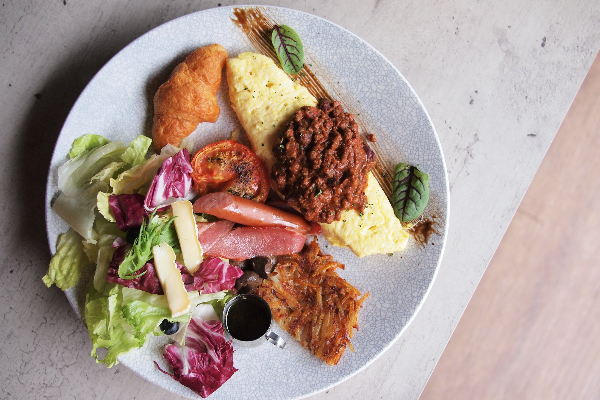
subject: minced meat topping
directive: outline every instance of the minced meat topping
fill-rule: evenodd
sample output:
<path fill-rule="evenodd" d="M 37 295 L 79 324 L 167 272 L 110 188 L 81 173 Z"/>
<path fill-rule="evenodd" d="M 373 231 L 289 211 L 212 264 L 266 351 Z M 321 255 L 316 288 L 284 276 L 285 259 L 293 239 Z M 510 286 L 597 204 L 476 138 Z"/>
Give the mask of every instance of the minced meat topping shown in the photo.
<path fill-rule="evenodd" d="M 362 212 L 367 202 L 365 191 L 367 184 L 367 174 L 375 164 L 374 153 L 359 135 L 358 126 L 352 114 L 346 113 L 338 100 L 332 103 L 329 99 L 321 99 L 318 107 L 304 107 L 297 111 L 278 142 L 273 148 L 276 161 L 272 168 L 272 177 L 279 192 L 291 206 L 298 208 L 305 218 L 310 221 L 329 223 L 340 220 L 343 210 L 352 209 Z"/>

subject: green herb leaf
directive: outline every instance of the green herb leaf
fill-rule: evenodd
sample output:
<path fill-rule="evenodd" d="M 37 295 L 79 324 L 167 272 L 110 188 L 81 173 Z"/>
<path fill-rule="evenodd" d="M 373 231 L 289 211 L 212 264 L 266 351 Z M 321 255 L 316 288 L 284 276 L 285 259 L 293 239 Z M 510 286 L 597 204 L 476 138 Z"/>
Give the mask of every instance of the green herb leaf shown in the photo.
<path fill-rule="evenodd" d="M 152 248 L 160 243 L 165 242 L 172 246 L 179 247 L 177 236 L 175 230 L 171 230 L 175 216 L 168 219 L 155 216 L 156 210 L 150 217 L 148 221 L 143 223 L 138 237 L 120 265 L 118 271 L 119 277 L 123 279 L 132 279 L 143 276 L 145 272 L 136 275 L 136 272 L 142 268 L 152 257 Z"/>
<path fill-rule="evenodd" d="M 280 62 L 284 71 L 289 74 L 297 74 L 302 68 L 304 64 L 304 55 L 303 46 L 299 36 L 293 29 L 285 25 L 276 25 L 273 29 L 271 39 L 278 56 Z"/>
<path fill-rule="evenodd" d="M 414 166 L 402 163 L 395 166 L 394 175 L 392 201 L 395 214 L 402 222 L 409 222 L 420 216 L 424 210 L 429 200 L 429 176 Z"/>

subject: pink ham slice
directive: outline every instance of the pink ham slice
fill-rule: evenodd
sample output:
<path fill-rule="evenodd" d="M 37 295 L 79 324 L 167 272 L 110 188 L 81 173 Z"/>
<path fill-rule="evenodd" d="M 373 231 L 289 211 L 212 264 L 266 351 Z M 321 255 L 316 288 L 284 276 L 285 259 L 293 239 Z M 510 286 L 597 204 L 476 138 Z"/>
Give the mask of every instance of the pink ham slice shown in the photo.
<path fill-rule="evenodd" d="M 230 221 L 222 220 L 212 222 L 197 222 L 198 234 L 198 238 L 202 249 L 205 254 L 220 238 L 224 236 L 232 230 L 234 223 Z"/>
<path fill-rule="evenodd" d="M 250 259 L 259 256 L 282 255 L 299 253 L 305 245 L 306 236 L 298 232 L 280 227 L 240 227 L 231 231 L 216 241 L 208 250 L 204 250 L 205 256 L 222 257 L 234 260 L 241 260 Z"/>

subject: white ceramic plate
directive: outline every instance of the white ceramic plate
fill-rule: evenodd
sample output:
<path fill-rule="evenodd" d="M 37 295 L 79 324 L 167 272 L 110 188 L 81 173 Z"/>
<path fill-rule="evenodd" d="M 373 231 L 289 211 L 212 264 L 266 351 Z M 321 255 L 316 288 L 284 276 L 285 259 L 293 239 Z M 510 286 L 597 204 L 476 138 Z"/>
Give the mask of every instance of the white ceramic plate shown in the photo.
<path fill-rule="evenodd" d="M 329 366 L 318 360 L 286 334 L 282 333 L 289 345 L 282 351 L 267 343 L 257 348 L 236 348 L 234 362 L 239 371 L 210 397 L 215 399 L 250 398 L 287 399 L 304 397 L 322 391 L 351 377 L 376 359 L 399 337 L 417 312 L 429 291 L 440 264 L 446 240 L 448 213 L 448 184 L 445 164 L 436 132 L 420 100 L 398 70 L 371 46 L 350 32 L 326 20 L 294 10 L 264 6 L 263 11 L 276 21 L 294 28 L 302 38 L 307 57 L 306 63 L 313 64 L 312 70 L 332 94 L 343 99 L 344 106 L 357 115 L 357 119 L 376 134 L 378 147 L 385 150 L 384 157 L 393 164 L 402 161 L 417 165 L 430 175 L 431 200 L 429 208 L 434 207 L 436 230 L 426 246 L 418 246 L 412 238 L 406 251 L 392 255 L 371 256 L 359 259 L 347 250 L 329 246 L 321 239 L 322 249 L 347 266 L 339 274 L 359 289 L 370 294 L 359 315 L 359 329 L 352 340 L 355 351 L 347 350 L 337 366 Z M 195 48 L 212 43 L 221 43 L 232 57 L 244 51 L 256 51 L 242 32 L 232 21 L 233 7 L 221 7 L 191 14 L 169 22 L 147 33 L 123 49 L 101 69 L 81 94 L 67 118 L 56 145 L 48 178 L 46 214 L 49 244 L 54 254 L 57 236 L 68 228 L 50 208 L 50 202 L 57 189 L 56 169 L 64 162 L 73 140 L 85 133 L 95 133 L 127 143 L 140 134 L 148 134 L 152 117 L 152 98 L 156 89 L 167 77 L 173 67 Z M 149 381 L 177 394 L 193 398 L 197 395 L 157 369 L 154 360 L 165 366 L 162 356 L 163 338 L 153 339 L 141 349 L 119 358 L 122 363 Z M 228 103 L 225 78 L 219 93 L 221 116 L 216 124 L 203 124 L 194 134 L 197 146 L 228 137 L 238 122 Z M 84 297 L 80 286 L 65 292 L 75 311 L 81 316 Z"/>

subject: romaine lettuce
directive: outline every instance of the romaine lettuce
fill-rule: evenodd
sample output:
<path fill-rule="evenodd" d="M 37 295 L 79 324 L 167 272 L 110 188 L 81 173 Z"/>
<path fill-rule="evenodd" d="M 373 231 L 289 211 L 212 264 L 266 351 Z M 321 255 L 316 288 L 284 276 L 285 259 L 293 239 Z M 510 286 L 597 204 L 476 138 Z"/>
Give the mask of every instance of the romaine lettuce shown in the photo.
<path fill-rule="evenodd" d="M 151 294 L 144 291 L 123 287 L 122 291 L 123 295 L 123 314 L 128 323 L 134 328 L 134 334 L 143 344 L 149 334 L 159 335 L 163 334 L 158 327 L 163 319 L 167 319 L 172 322 L 189 322 L 191 317 L 191 313 L 184 314 L 178 317 L 172 318 L 165 295 Z"/>
<path fill-rule="evenodd" d="M 192 317 L 193 308 L 188 313 L 172 319 L 165 295 L 158 295 L 113 284 L 108 284 L 104 294 L 96 290 L 92 284 L 87 289 L 84 315 L 90 338 L 93 344 L 92 355 L 97 361 L 111 367 L 118 362 L 117 357 L 128 352 L 133 349 L 142 347 L 150 334 L 161 335 L 162 333 L 158 327 L 163 319 L 167 319 L 172 322 L 176 321 L 186 325 Z M 202 303 L 211 304 L 220 302 L 222 303 L 231 296 L 230 292 L 217 293 L 208 295 L 201 295 L 196 291 L 187 293 L 191 303 L 195 306 Z M 102 359 L 97 353 L 99 348 L 104 348 L 108 351 Z"/>
<path fill-rule="evenodd" d="M 107 221 L 112 222 L 116 222 L 115 217 L 112 212 L 109 204 L 109 200 L 110 194 L 105 192 L 99 192 L 97 195 L 97 202 L 96 206 L 99 212 Z"/>
<path fill-rule="evenodd" d="M 122 308 L 123 302 L 122 287 L 118 285 L 114 285 L 112 289 L 108 291 L 107 297 L 94 289 L 93 285 L 90 285 L 86 294 L 86 303 L 84 313 L 86 323 L 92 343 L 92 348 L 91 355 L 100 363 L 106 364 L 109 368 L 118 363 L 117 357 L 128 352 L 133 349 L 141 347 L 144 343 L 135 335 L 133 327 L 128 323 L 123 314 Z M 107 352 L 104 357 L 100 358 L 96 351 L 101 348 L 106 348 Z"/>
<path fill-rule="evenodd" d="M 113 246 L 114 241 L 119 237 L 124 238 L 125 234 L 118 229 L 116 225 L 101 218 L 96 220 L 95 226 L 98 237 L 97 245 L 98 249 L 95 259 L 96 263 L 96 269 L 93 283 L 96 290 L 103 291 L 107 283 L 107 279 L 106 279 L 109 267 L 109 264 L 113 256 L 115 249 Z"/>
<path fill-rule="evenodd" d="M 74 196 L 69 196 L 64 193 L 60 193 L 51 208 L 73 229 L 89 242 L 96 243 L 97 235 L 93 230 L 93 226 L 96 215 L 95 211 L 97 203 L 97 193 L 108 190 L 105 182 L 98 181 L 85 190 L 78 190 Z"/>
<path fill-rule="evenodd" d="M 99 135 L 91 134 L 85 134 L 77 139 L 73 142 L 72 147 L 68 155 L 69 159 L 72 159 L 81 154 L 87 151 L 104 145 L 110 142 L 109 140 Z"/>
<path fill-rule="evenodd" d="M 145 157 L 151 144 L 153 140 L 146 136 L 140 135 L 130 143 L 129 146 L 125 152 L 121 155 L 121 159 L 133 167 L 138 165 L 145 161 Z"/>
<path fill-rule="evenodd" d="M 92 183 L 95 181 L 100 181 L 104 182 L 109 185 L 110 179 L 114 177 L 118 172 L 120 172 L 126 168 L 128 164 L 124 162 L 119 162 L 115 161 L 108 164 L 91 178 L 90 181 Z"/>
<path fill-rule="evenodd" d="M 51 258 L 49 269 L 47 273 L 42 279 L 48 288 L 54 284 L 62 290 L 66 290 L 72 287 L 76 284 L 80 277 L 84 267 L 91 262 L 84 251 L 82 242 L 83 238 L 72 229 L 70 229 L 60 236 L 55 255 Z"/>
<path fill-rule="evenodd" d="M 90 185 L 91 179 L 105 167 L 115 161 L 120 161 L 120 157 L 127 148 L 121 141 L 115 141 L 81 154 L 67 162 L 58 168 L 58 189 L 68 196 L 74 197 L 78 196 L 81 191 L 86 189 Z"/>

